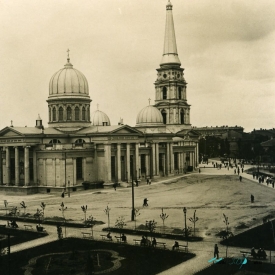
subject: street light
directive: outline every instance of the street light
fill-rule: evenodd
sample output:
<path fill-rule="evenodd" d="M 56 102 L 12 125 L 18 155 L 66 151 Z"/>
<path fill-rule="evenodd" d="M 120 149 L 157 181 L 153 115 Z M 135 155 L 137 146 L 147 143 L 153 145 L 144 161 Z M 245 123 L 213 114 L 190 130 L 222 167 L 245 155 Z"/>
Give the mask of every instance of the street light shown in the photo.
<path fill-rule="evenodd" d="M 187 240 L 187 230 L 186 217 L 187 210 L 185 206 L 183 209 L 185 222 L 185 237 Z"/>

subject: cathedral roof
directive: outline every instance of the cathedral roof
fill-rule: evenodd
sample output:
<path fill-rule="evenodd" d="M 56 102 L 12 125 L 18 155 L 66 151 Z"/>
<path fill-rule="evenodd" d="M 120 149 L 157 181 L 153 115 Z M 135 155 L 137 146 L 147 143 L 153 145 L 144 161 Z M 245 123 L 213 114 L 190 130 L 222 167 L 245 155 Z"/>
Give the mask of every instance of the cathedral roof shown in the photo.
<path fill-rule="evenodd" d="M 86 78 L 83 73 L 72 67 L 74 66 L 70 63 L 70 59 L 68 56 L 67 63 L 63 66 L 65 67 L 61 69 L 54 74 L 51 79 L 49 85 L 49 98 L 59 96 L 77 96 L 81 95 L 82 96 L 89 97 L 89 92 L 88 83 Z"/>
<path fill-rule="evenodd" d="M 152 126 L 159 125 L 163 125 L 163 118 L 159 110 L 155 107 L 151 105 L 148 105 L 139 112 L 136 119 L 136 125 L 139 126 L 143 125 Z"/>
<path fill-rule="evenodd" d="M 161 61 L 160 66 L 165 65 L 181 65 L 181 63 L 179 59 L 177 51 L 176 38 L 175 34 L 173 18 L 172 9 L 172 5 L 170 1 L 171 0 L 169 0 L 167 5 L 166 6 L 166 19 L 165 34 L 164 45 L 163 56 Z"/>
<path fill-rule="evenodd" d="M 95 126 L 103 126 L 105 123 L 105 126 L 109 126 L 111 125 L 109 117 L 103 112 L 99 110 L 97 110 L 91 114 L 91 124 Z"/>

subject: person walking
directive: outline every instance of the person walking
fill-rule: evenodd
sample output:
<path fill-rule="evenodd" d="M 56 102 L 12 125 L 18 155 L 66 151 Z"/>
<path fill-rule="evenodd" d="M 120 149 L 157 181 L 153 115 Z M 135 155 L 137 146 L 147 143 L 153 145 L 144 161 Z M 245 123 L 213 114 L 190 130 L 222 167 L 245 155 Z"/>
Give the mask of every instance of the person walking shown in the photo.
<path fill-rule="evenodd" d="M 215 256 L 218 260 L 219 258 L 219 251 L 218 246 L 219 245 L 215 244 L 214 249 L 214 258 Z"/>
<path fill-rule="evenodd" d="M 251 203 L 254 203 L 254 197 L 251 193 Z"/>
<path fill-rule="evenodd" d="M 242 176 L 239 176 L 240 183 L 242 180 Z"/>

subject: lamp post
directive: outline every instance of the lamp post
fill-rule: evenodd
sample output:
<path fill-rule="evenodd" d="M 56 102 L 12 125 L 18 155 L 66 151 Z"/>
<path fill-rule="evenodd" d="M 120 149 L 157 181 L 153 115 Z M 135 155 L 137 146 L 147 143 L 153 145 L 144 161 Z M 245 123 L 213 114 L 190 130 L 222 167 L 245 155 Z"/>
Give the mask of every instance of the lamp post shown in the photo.
<path fill-rule="evenodd" d="M 134 221 L 135 219 L 135 214 L 134 199 L 134 174 L 133 176 L 134 172 L 134 165 L 133 156 L 131 156 L 132 164 L 132 206 L 131 217 L 131 221 Z"/>
<path fill-rule="evenodd" d="M 183 209 L 185 224 L 185 237 L 187 240 L 187 230 L 186 217 L 187 210 L 185 206 Z"/>

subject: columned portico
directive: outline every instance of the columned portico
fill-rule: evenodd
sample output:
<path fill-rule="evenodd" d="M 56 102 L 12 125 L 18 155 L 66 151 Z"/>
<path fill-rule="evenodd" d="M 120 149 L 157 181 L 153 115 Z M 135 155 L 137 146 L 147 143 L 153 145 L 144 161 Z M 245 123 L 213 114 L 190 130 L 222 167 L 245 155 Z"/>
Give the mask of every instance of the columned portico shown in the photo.
<path fill-rule="evenodd" d="M 155 149 L 156 155 L 156 176 L 159 176 L 159 143 L 156 143 L 155 145 L 156 147 L 156 151 Z"/>

